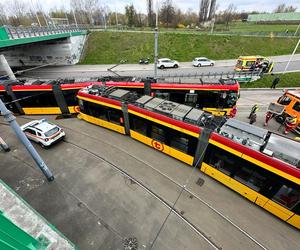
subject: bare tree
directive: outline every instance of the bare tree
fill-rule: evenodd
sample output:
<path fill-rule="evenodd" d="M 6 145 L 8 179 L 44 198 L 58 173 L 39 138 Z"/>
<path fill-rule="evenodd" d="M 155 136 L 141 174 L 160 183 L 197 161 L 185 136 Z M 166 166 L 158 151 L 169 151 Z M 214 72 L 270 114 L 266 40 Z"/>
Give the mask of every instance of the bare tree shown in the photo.
<path fill-rule="evenodd" d="M 125 6 L 125 14 L 127 18 L 127 25 L 130 27 L 136 26 L 137 22 L 137 14 L 133 4 Z"/>
<path fill-rule="evenodd" d="M 231 22 L 236 14 L 236 7 L 235 5 L 231 3 L 224 12 L 223 14 L 223 18 L 226 25 L 228 27 L 230 22 Z"/>
<path fill-rule="evenodd" d="M 150 27 L 154 27 L 155 24 L 154 19 L 153 4 L 153 0 L 147 0 L 147 4 L 148 18 L 148 26 Z"/>
<path fill-rule="evenodd" d="M 6 2 L 8 8 L 7 8 L 9 16 L 10 16 L 10 21 L 13 25 L 17 26 L 20 25 L 24 25 L 24 19 L 28 19 L 27 13 L 29 13 L 30 12 L 27 5 L 22 1 L 20 0 L 13 0 L 15 1 Z"/>
<path fill-rule="evenodd" d="M 211 0 L 209 13 L 208 20 L 212 20 L 214 18 L 216 9 L 216 0 Z"/>
<path fill-rule="evenodd" d="M 216 9 L 216 0 L 201 0 L 200 4 L 199 17 L 199 23 L 203 23 L 207 21 L 209 21 L 214 17 Z"/>
<path fill-rule="evenodd" d="M 297 9 L 297 7 L 293 7 L 292 5 L 288 6 L 285 6 L 287 5 L 283 3 L 283 4 L 278 5 L 274 10 L 273 12 L 276 13 L 282 13 L 295 12 Z"/>
<path fill-rule="evenodd" d="M 8 19 L 5 13 L 6 13 L 6 9 L 4 4 L 0 3 L 0 24 L 1 26 L 4 25 L 8 24 Z"/>
<path fill-rule="evenodd" d="M 163 22 L 166 26 L 167 27 L 169 27 L 172 22 L 173 19 L 175 15 L 175 8 L 174 8 L 172 0 L 165 0 L 162 4 L 162 6 L 160 10 L 159 16 L 162 23 Z"/>

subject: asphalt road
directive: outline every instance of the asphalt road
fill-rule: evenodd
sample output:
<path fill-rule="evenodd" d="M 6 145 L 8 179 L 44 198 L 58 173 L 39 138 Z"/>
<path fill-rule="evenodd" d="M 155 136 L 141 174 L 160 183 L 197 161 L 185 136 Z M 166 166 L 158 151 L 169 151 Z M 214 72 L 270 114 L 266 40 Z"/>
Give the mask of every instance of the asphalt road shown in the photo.
<path fill-rule="evenodd" d="M 192 174 L 192 169 L 186 165 L 125 136 L 85 122 L 75 118 L 55 120 L 55 116 L 48 116 L 47 118 L 63 127 L 67 134 L 66 140 L 47 150 L 34 145 L 56 177 L 55 182 L 47 183 L 43 176 L 9 127 L 0 125 L 0 134 L 12 149 L 9 153 L 0 152 L 0 168 L 2 169 L 0 177 L 50 222 L 72 241 L 82 249 L 123 249 L 124 239 L 131 237 L 137 237 L 140 249 L 149 249 L 169 211 L 163 204 L 138 185 L 116 170 L 115 166 L 132 176 L 168 203 L 173 204 L 180 192 L 178 184 L 182 185 L 190 177 L 187 187 L 194 195 L 184 192 L 174 208 L 205 235 L 220 249 L 263 249 L 240 230 L 211 209 L 205 202 L 225 216 L 260 244 L 267 249 L 298 249 L 300 242 L 299 231 L 290 226 L 211 178 L 196 170 Z M 160 233 L 153 249 L 214 249 L 204 239 L 173 212 Z M 260 107 L 256 126 L 262 126 L 268 103 L 275 100 L 282 94 L 282 90 L 241 91 L 241 97 L 238 103 L 238 119 L 246 121 L 251 106 L 256 102 Z M 19 116 L 17 121 L 22 125 L 30 119 L 39 119 L 40 116 L 31 117 Z M 272 119 L 268 128 L 277 132 L 279 125 Z M 197 185 L 200 179 L 204 185 Z M 0 123 L 4 122 L 0 116 Z"/>
<path fill-rule="evenodd" d="M 81 249 L 112 249 L 123 249 L 124 239 L 131 237 L 137 237 L 140 250 L 149 249 L 170 210 L 137 183 L 141 183 L 169 204 L 173 204 L 182 190 L 180 186 L 189 180 L 186 187 L 192 194 L 184 191 L 176 204 L 175 209 L 197 228 L 196 232 L 183 220 L 172 212 L 154 244 L 153 250 L 186 249 L 242 249 L 246 250 L 263 249 L 298 249 L 300 244 L 299 231 L 224 186 L 213 179 L 162 153 L 120 134 L 85 122 L 75 118 L 55 120 L 55 116 L 48 116 L 47 118 L 63 127 L 67 135 L 66 140 L 46 150 L 33 144 L 55 176 L 55 182 L 48 183 L 8 126 L 0 125 L 0 133 L 12 149 L 9 153 L 0 152 L 1 178 L 49 221 Z M 17 118 L 20 124 L 28 123 L 28 118 L 36 119 L 40 116 L 30 117 L 22 116 Z M 135 178 L 135 182 L 123 175 L 116 167 Z M 217 248 L 212 247 L 200 234 L 205 235 Z M 228 219 L 215 212 L 217 211 Z"/>
<path fill-rule="evenodd" d="M 54 66 L 46 67 L 26 72 L 23 76 L 46 79 L 66 78 L 70 77 L 81 78 L 97 77 L 102 76 L 115 75 L 107 70 L 115 65 L 74 65 L 72 66 Z M 167 76 L 176 77 L 187 77 L 187 76 L 191 77 L 203 74 L 208 74 L 209 72 L 212 74 L 217 73 L 219 74 L 223 72 L 225 73 L 233 71 L 236 60 L 221 60 L 217 61 L 214 67 L 193 67 L 191 62 L 184 62 L 180 63 L 180 67 L 177 69 L 166 69 L 162 70 L 158 69 L 158 77 L 169 77 Z M 152 64 L 147 65 L 131 64 L 123 64 L 114 68 L 113 71 L 120 75 L 125 76 L 145 77 L 154 75 L 154 65 Z M 275 61 L 274 73 L 284 71 L 290 57 L 290 55 L 286 55 L 282 56 L 278 56 L 270 57 Z M 300 54 L 296 54 L 291 61 L 287 70 L 288 72 L 300 71 Z"/>

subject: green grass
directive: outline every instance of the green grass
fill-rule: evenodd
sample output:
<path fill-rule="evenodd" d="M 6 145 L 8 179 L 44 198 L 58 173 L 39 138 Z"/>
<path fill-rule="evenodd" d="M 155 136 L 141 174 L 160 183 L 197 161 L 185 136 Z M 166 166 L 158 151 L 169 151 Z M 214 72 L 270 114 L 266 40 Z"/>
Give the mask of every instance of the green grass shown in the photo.
<path fill-rule="evenodd" d="M 298 87 L 300 87 L 300 72 L 295 72 L 297 73 L 290 73 L 282 74 L 278 75 L 280 79 L 280 81 L 276 88 Z M 245 83 L 241 83 L 241 88 L 270 88 L 271 84 L 275 77 L 275 75 L 265 75 L 264 77 L 254 82 Z"/>
<path fill-rule="evenodd" d="M 290 54 L 297 43 L 297 39 L 293 38 L 274 38 L 254 37 L 232 36 L 214 36 L 203 34 L 182 34 L 178 32 L 176 33 L 163 33 L 159 34 L 159 57 L 168 57 L 180 61 L 190 61 L 197 56 L 205 56 L 215 60 L 226 59 L 234 59 L 241 55 L 250 55 L 259 54 L 265 56 Z M 150 57 L 153 61 L 154 45 L 154 35 L 150 33 L 126 32 L 96 32 L 91 33 L 88 40 L 86 54 L 81 64 L 113 64 L 117 63 L 121 60 L 127 59 L 127 63 L 137 63 L 140 58 L 145 57 Z"/>
<path fill-rule="evenodd" d="M 221 31 L 223 30 L 233 32 L 280 32 L 284 33 L 288 28 L 289 33 L 290 33 L 294 34 L 297 28 L 298 24 L 258 24 L 247 22 L 240 22 L 236 21 L 238 22 L 231 22 L 229 25 L 229 29 L 223 24 L 216 24 L 215 27 L 215 31 Z M 299 31 L 298 35 L 300 31 Z"/>

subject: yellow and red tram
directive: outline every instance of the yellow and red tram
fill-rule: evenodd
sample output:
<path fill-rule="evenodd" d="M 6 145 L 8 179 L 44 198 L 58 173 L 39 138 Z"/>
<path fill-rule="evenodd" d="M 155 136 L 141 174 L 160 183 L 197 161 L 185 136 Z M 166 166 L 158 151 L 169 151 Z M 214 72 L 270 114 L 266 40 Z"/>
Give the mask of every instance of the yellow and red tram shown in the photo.
<path fill-rule="evenodd" d="M 104 84 L 107 86 L 115 86 L 124 89 L 130 89 L 140 95 L 144 95 L 145 84 L 142 82 L 108 82 L 104 83 L 96 82 L 82 82 L 63 84 L 58 84 L 55 82 L 51 84 L 46 82 L 44 83 L 39 82 L 37 85 L 17 84 L 0 84 L 0 98 L 6 103 L 11 103 L 8 106 L 13 112 L 23 114 L 62 114 L 77 113 L 77 102 L 76 97 L 78 90 L 87 86 L 97 84 Z M 221 82 L 213 82 L 198 84 L 186 84 L 152 83 L 149 85 L 150 95 L 189 105 L 196 108 L 205 110 L 216 115 L 230 115 L 233 108 L 238 100 L 239 90 L 239 85 L 237 81 L 228 80 Z"/>
<path fill-rule="evenodd" d="M 149 96 L 138 97 L 129 91 L 106 87 L 98 88 L 87 87 L 79 91 L 77 96 L 80 108 L 80 115 L 82 119 L 129 136 L 143 143 L 190 165 L 197 166 L 200 170 L 286 222 L 300 230 L 300 143 L 290 139 L 233 119 L 225 120 L 217 120 L 201 111 L 188 106 Z"/>

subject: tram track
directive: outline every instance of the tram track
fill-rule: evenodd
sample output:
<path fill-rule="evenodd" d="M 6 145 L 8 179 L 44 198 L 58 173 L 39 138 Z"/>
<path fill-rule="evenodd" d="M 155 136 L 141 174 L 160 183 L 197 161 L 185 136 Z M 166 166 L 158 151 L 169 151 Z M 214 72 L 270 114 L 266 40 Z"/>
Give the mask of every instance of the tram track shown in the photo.
<path fill-rule="evenodd" d="M 117 146 L 106 141 L 92 136 L 88 134 L 63 125 L 60 126 L 73 132 L 89 138 L 95 141 L 103 143 L 120 151 L 124 153 L 128 156 L 141 163 L 150 169 L 178 187 L 179 188 L 183 188 L 183 185 L 158 169 L 149 164 L 143 160 L 137 157 L 131 153 Z M 172 209 L 172 204 L 160 196 L 136 178 L 129 174 L 129 173 L 122 169 L 112 162 L 97 154 L 91 151 L 86 149 L 75 143 L 67 140 L 65 140 L 65 143 L 68 143 L 94 156 L 95 157 L 104 161 L 120 172 L 130 180 L 137 184 L 163 203 L 166 206 L 170 209 Z M 263 244 L 258 241 L 255 237 L 239 226 L 229 218 L 221 212 L 189 189 L 185 188 L 184 187 L 184 191 L 193 197 L 219 216 L 225 221 L 250 240 L 261 249 L 267 249 Z M 186 223 L 195 231 L 199 234 L 203 233 L 202 231 L 190 222 L 189 223 L 188 219 L 180 214 L 179 209 L 176 209 L 179 211 L 174 210 L 175 214 Z M 23 119 L 34 120 L 30 117 L 22 116 Z M 212 240 L 204 232 L 206 239 Z M 217 246 L 217 244 L 212 241 L 213 246 Z M 221 247 L 217 247 L 218 250 Z M 201 172 L 198 173 L 201 174 Z"/>

